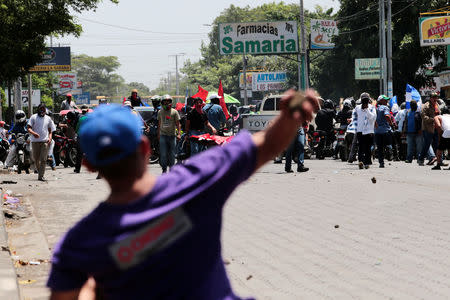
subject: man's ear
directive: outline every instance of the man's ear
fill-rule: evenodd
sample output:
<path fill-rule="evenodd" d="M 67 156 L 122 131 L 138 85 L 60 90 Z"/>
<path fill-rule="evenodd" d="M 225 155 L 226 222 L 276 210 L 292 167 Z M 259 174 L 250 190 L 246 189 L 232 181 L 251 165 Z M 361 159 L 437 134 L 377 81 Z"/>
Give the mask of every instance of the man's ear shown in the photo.
<path fill-rule="evenodd" d="M 82 161 L 82 165 L 86 167 L 88 170 L 89 171 L 94 173 L 99 171 L 92 165 L 92 164 L 88 162 L 86 158 L 83 158 Z"/>

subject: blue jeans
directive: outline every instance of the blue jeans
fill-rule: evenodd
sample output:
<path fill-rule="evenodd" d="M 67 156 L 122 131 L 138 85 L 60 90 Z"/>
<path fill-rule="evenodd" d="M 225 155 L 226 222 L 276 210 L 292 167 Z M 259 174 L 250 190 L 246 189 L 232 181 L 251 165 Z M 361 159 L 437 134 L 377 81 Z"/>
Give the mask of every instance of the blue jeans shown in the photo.
<path fill-rule="evenodd" d="M 304 154 L 305 138 L 305 134 L 303 128 L 302 128 L 298 131 L 297 135 L 294 140 L 288 148 L 286 152 L 286 162 L 285 167 L 286 171 L 291 169 L 292 159 L 292 155 L 296 147 L 297 147 L 298 151 L 298 166 L 300 167 L 304 165 Z"/>
<path fill-rule="evenodd" d="M 418 158 L 422 150 L 423 139 L 422 135 L 421 135 L 414 133 L 407 133 L 406 140 L 407 138 L 407 155 L 406 160 L 408 161 L 412 161 L 414 157 L 415 154 L 417 158 Z"/>
<path fill-rule="evenodd" d="M 204 146 L 197 142 L 194 142 L 192 139 L 190 142 L 191 153 L 191 157 L 198 153 L 202 151 L 204 151 Z M 195 130 L 190 130 L 189 132 L 189 136 L 196 136 L 204 134 L 204 132 Z"/>
<path fill-rule="evenodd" d="M 419 157 L 419 161 L 424 161 L 426 156 L 430 153 L 429 152 L 430 146 L 432 146 L 433 150 L 437 148 L 438 138 L 438 134 L 436 130 L 432 133 L 429 132 L 424 130 L 423 133 L 423 146 Z M 434 154 L 431 158 L 431 159 L 435 157 Z"/>
<path fill-rule="evenodd" d="M 160 138 L 160 164 L 164 172 L 167 171 L 167 167 L 171 167 L 175 164 L 176 144 L 176 138 L 175 136 L 171 136 L 161 135 Z"/>

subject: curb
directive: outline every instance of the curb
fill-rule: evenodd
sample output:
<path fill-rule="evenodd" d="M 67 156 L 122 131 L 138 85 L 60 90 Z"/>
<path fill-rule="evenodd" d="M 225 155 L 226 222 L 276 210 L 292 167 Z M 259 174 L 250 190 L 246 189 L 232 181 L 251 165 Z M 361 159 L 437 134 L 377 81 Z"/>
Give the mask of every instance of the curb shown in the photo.
<path fill-rule="evenodd" d="M 5 226 L 4 218 L 3 209 L 0 208 L 0 270 L 0 299 L 15 300 L 19 300 L 20 298 L 19 294 L 20 294 L 18 285 L 16 272 L 9 252 L 1 249 L 9 249 L 8 246 L 7 234 Z"/>

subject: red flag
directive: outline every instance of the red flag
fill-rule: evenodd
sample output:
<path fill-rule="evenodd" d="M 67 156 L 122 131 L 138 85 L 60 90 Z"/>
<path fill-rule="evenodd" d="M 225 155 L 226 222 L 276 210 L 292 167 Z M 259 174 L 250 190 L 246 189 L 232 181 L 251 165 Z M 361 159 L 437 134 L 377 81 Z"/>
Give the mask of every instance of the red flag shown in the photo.
<path fill-rule="evenodd" d="M 197 98 L 197 97 L 202 99 L 205 103 L 207 98 L 207 97 L 209 93 L 209 92 L 205 90 L 199 85 L 198 88 L 198 93 L 192 96 L 192 98 Z"/>
<path fill-rule="evenodd" d="M 227 120 L 229 119 L 229 115 L 228 110 L 226 106 L 225 99 L 224 95 L 223 88 L 221 80 L 220 80 L 218 92 L 219 97 L 221 97 L 220 100 L 220 105 L 222 108 L 224 113 Z"/>

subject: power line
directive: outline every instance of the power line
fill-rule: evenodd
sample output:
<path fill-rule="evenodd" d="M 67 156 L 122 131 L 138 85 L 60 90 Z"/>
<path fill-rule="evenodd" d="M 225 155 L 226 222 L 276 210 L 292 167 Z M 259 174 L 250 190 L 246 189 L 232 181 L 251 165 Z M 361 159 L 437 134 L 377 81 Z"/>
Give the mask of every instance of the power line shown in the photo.
<path fill-rule="evenodd" d="M 350 31 L 340 32 L 339 31 L 339 35 L 344 34 L 348 34 L 365 30 L 374 26 L 380 25 L 379 24 L 378 22 L 371 25 L 369 25 L 365 27 Z M 401 13 L 408 8 L 415 4 L 418 0 L 415 0 L 408 5 L 401 9 L 397 12 L 392 15 L 392 17 L 393 17 Z"/>
<path fill-rule="evenodd" d="M 85 21 L 102 25 L 131 31 L 149 33 L 154 34 L 158 34 L 177 35 L 190 35 L 209 34 L 207 33 L 202 33 L 196 32 L 198 33 L 189 32 L 191 33 L 185 32 L 161 32 L 153 31 L 142 29 L 133 28 L 117 25 L 105 23 L 80 17 L 77 17 L 80 19 Z"/>

